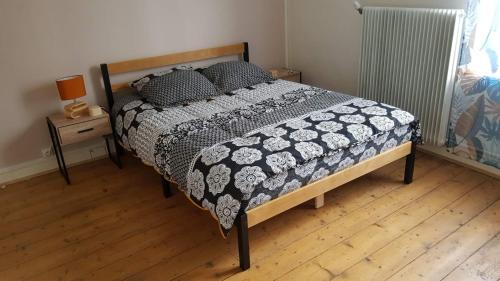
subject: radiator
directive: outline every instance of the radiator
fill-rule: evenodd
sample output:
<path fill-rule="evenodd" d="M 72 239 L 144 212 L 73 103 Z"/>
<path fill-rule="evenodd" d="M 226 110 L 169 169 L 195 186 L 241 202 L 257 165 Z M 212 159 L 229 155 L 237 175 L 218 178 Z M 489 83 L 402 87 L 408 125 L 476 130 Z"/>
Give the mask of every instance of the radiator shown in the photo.
<path fill-rule="evenodd" d="M 360 96 L 365 98 L 379 101 L 393 105 L 413 113 L 420 119 L 424 142 L 435 145 L 441 145 L 445 143 L 447 125 L 449 116 L 453 86 L 460 48 L 464 14 L 463 10 L 439 9 L 424 9 L 373 7 L 364 7 L 363 12 L 363 29 L 359 83 L 358 87 Z"/>

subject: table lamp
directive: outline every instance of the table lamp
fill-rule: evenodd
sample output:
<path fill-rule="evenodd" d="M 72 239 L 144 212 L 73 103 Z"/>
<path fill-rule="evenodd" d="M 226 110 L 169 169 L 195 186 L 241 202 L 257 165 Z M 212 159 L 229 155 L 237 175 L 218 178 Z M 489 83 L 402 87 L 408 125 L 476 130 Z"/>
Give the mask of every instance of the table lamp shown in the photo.
<path fill-rule="evenodd" d="M 66 118 L 73 119 L 80 117 L 88 108 L 87 102 L 79 101 L 78 102 L 77 98 L 82 97 L 86 95 L 85 84 L 84 85 L 83 75 L 75 75 L 66 77 L 56 80 L 56 82 L 60 97 L 61 100 L 73 100 L 73 102 L 65 106 L 64 107 L 64 114 Z"/>

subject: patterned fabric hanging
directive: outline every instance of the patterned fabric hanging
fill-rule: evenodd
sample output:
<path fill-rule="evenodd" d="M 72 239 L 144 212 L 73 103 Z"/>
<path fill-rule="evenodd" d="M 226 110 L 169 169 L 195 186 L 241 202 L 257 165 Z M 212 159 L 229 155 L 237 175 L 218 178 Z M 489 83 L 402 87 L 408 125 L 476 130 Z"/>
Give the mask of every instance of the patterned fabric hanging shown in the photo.
<path fill-rule="evenodd" d="M 450 118 L 448 146 L 453 153 L 500 169 L 500 72 L 498 68 L 498 60 L 500 52 L 500 42 L 495 38 L 500 38 L 500 1 L 488 1 L 470 0 L 468 6 L 460 62 L 460 67 L 457 73 Z"/>

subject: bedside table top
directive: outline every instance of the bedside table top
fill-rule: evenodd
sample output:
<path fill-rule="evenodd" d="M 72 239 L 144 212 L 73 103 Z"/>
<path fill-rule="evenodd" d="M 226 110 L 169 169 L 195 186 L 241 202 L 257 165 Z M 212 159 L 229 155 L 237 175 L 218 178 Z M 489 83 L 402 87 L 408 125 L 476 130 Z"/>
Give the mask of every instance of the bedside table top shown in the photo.
<path fill-rule="evenodd" d="M 56 128 L 64 127 L 86 122 L 103 118 L 109 118 L 109 114 L 104 110 L 103 110 L 101 115 L 97 116 L 91 116 L 87 113 L 86 113 L 80 117 L 75 119 L 69 119 L 65 117 L 63 113 L 55 114 L 48 117 L 52 123 Z"/>
<path fill-rule="evenodd" d="M 298 74 L 301 72 L 295 70 L 284 68 L 276 68 L 274 69 L 270 69 L 270 70 L 273 75 L 273 77 L 277 78 L 289 76 Z"/>

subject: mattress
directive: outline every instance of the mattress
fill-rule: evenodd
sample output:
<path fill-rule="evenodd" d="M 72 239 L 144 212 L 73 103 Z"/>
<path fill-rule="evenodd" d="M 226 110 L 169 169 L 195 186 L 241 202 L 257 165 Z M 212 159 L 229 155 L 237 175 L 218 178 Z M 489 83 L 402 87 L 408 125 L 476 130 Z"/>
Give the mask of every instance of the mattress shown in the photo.
<path fill-rule="evenodd" d="M 418 137 L 418 123 L 413 115 L 401 109 L 385 104 L 284 80 L 277 80 L 238 90 L 206 100 L 164 108 L 155 107 L 137 95 L 129 94 L 118 96 L 112 111 L 115 121 L 114 125 L 120 144 L 137 156 L 146 164 L 152 166 L 168 180 L 178 183 L 179 187 L 194 204 L 208 211 L 218 220 L 221 231 L 225 236 L 230 231 L 237 215 L 304 186 Z"/>

